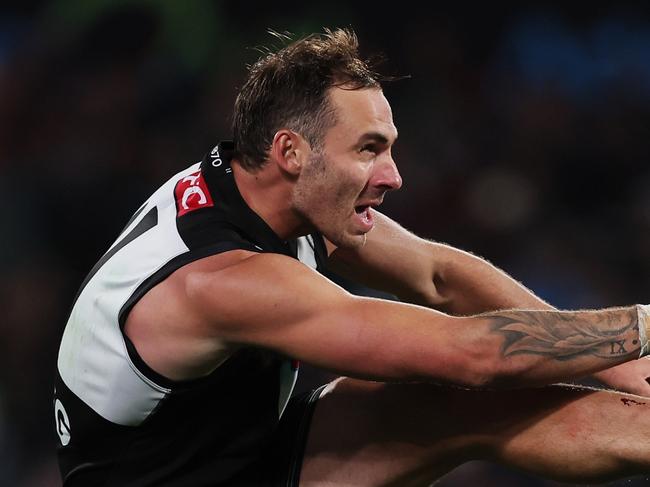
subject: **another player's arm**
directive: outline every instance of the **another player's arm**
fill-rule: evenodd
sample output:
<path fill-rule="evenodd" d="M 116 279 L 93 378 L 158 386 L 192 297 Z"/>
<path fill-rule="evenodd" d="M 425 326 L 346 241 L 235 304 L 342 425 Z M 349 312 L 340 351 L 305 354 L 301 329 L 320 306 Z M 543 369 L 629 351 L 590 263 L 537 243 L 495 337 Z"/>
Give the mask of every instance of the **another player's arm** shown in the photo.
<path fill-rule="evenodd" d="M 332 252 L 328 264 L 334 271 L 372 287 L 393 293 L 405 301 L 431 307 L 453 314 L 467 315 L 500 309 L 518 308 L 535 309 L 555 309 L 507 274 L 486 261 L 469 253 L 446 245 L 425 240 L 409 232 L 388 217 L 372 209 L 376 226 L 368 233 L 366 243 L 363 247 L 355 249 L 336 249 L 328 244 Z"/>
<path fill-rule="evenodd" d="M 582 376 L 636 358 L 640 352 L 636 307 L 597 311 L 571 312 L 547 311 L 502 311 L 471 317 L 454 317 L 420 306 L 353 296 L 297 261 L 280 255 L 262 254 L 250 257 L 217 272 L 192 272 L 186 278 L 187 305 L 200 312 L 200 326 L 205 337 L 219 343 L 254 345 L 273 349 L 292 357 L 350 376 L 383 380 L 426 380 L 475 387 L 514 387 L 548 383 Z"/>

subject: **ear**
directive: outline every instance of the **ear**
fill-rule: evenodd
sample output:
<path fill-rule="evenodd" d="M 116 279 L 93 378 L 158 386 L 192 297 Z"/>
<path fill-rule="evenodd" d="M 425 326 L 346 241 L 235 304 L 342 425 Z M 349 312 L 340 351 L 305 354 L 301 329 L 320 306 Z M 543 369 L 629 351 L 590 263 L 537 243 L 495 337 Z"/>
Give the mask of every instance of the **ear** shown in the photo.
<path fill-rule="evenodd" d="M 280 129 L 274 136 L 270 150 L 271 156 L 282 170 L 287 173 L 294 176 L 299 176 L 310 149 L 309 145 L 305 139 L 297 133 L 287 129 Z"/>

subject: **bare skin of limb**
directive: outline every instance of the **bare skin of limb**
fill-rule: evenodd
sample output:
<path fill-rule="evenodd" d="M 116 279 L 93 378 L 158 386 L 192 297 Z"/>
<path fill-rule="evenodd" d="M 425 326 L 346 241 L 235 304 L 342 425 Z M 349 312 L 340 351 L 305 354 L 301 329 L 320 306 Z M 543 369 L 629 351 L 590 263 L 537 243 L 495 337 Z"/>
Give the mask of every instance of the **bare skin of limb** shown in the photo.
<path fill-rule="evenodd" d="M 548 310 L 555 309 L 514 279 L 487 261 L 467 252 L 439 243 L 420 238 L 378 211 L 373 210 L 375 226 L 368 235 L 364 246 L 360 248 L 337 248 L 328 241 L 328 249 L 330 253 L 329 266 L 348 278 L 397 295 L 404 301 L 437 309 L 453 315 L 468 315 L 513 308 Z M 620 391 L 650 397 L 650 359 L 628 362 L 593 374 L 593 378 L 607 386 Z"/>
<path fill-rule="evenodd" d="M 197 376 L 197 372 L 213 370 L 218 356 L 223 356 L 224 349 L 245 345 L 261 346 L 343 375 L 372 380 L 427 381 L 473 387 L 533 387 L 584 376 L 637 358 L 640 349 L 636 307 L 575 312 L 520 310 L 502 311 L 467 317 L 454 317 L 420 306 L 352 296 L 308 267 L 290 258 L 273 254 L 254 254 L 241 251 L 204 259 L 185 266 L 167 280 L 167 285 L 154 287 L 131 311 L 125 329 L 145 361 L 160 373 L 176 380 Z"/>
<path fill-rule="evenodd" d="M 650 400 L 631 395 L 567 386 L 559 386 L 513 391 L 477 391 L 447 388 L 426 384 L 377 383 L 341 377 L 329 385 L 316 405 L 303 462 L 300 485 L 307 487 L 362 486 L 407 487 L 428 485 L 458 465 L 471 460 L 490 460 L 550 479 L 569 482 L 601 482 L 650 471 Z"/>

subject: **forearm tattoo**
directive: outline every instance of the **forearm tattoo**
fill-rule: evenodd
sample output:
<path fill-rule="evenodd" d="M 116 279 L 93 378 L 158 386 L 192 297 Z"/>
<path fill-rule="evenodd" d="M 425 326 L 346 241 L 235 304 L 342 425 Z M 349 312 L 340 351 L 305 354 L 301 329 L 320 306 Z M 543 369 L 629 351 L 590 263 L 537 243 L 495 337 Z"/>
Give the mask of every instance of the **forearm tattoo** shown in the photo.
<path fill-rule="evenodd" d="M 552 356 L 558 360 L 570 360 L 580 356 L 593 356 L 605 359 L 619 359 L 625 356 L 638 355 L 640 350 L 637 313 L 632 309 L 622 308 L 595 312 L 511 311 L 485 314 L 493 331 L 504 335 L 505 339 L 501 354 L 506 357 L 518 354 L 531 354 Z"/>

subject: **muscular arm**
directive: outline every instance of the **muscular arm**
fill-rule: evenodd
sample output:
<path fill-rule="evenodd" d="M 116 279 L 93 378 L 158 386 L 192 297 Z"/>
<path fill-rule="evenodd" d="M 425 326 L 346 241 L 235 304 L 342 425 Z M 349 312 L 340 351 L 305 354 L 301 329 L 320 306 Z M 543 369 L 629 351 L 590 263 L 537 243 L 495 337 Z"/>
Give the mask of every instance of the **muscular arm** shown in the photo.
<path fill-rule="evenodd" d="M 502 309 L 519 308 L 549 310 L 555 309 L 505 273 L 484 260 L 466 252 L 444 245 L 421 239 L 409 232 L 387 217 L 373 210 L 376 226 L 368 235 L 366 245 L 359 249 L 334 249 L 330 257 L 330 266 L 337 272 L 351 279 L 360 281 L 369 286 L 391 292 L 406 301 L 432 307 L 452 314 L 467 315 Z M 640 395 L 650 395 L 650 385 L 646 379 L 650 373 L 650 359 L 610 368 L 594 374 L 594 378 L 612 387 Z"/>
<path fill-rule="evenodd" d="M 358 249 L 335 249 L 330 256 L 329 264 L 334 271 L 372 287 L 393 293 L 405 301 L 435 308 L 448 313 L 462 315 L 475 314 L 493 310 L 515 308 L 538 309 L 554 309 L 505 273 L 484 260 L 471 254 L 449 246 L 422 239 L 409 232 L 387 217 L 373 210 L 376 225 L 368 235 L 365 246 Z"/>
<path fill-rule="evenodd" d="M 572 312 L 546 311 L 504 311 L 469 317 L 454 317 L 420 306 L 352 296 L 301 263 L 280 255 L 263 254 L 253 256 L 215 272 L 191 272 L 185 278 L 186 306 L 201 313 L 198 325 L 204 336 L 218 343 L 245 344 L 266 347 L 303 361 L 354 377 L 384 380 L 426 380 L 475 387 L 513 387 L 539 385 L 581 376 L 636 358 L 639 352 L 636 308 Z"/>

